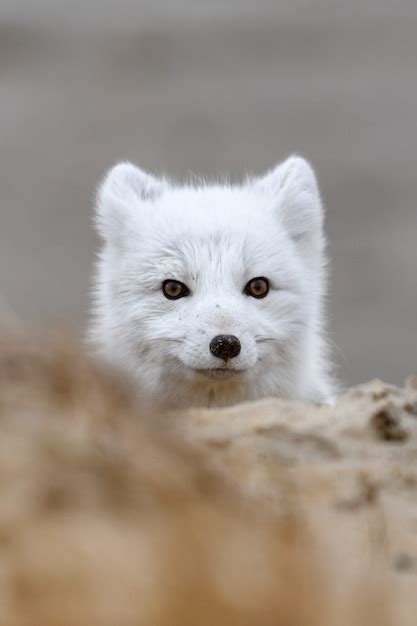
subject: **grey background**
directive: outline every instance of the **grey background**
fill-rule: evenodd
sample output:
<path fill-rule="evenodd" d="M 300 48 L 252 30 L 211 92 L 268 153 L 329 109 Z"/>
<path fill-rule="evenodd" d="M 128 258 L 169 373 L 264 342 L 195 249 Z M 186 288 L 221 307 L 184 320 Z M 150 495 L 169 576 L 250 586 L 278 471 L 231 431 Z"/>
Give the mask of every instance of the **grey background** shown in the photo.
<path fill-rule="evenodd" d="M 210 176 L 226 171 L 235 176 L 265 170 L 294 151 L 308 156 L 316 167 L 327 208 L 332 275 L 329 303 L 331 334 L 342 379 L 351 384 L 377 376 L 396 383 L 417 368 L 417 168 L 417 3 L 413 0 L 311 1 L 218 1 L 166 0 L 158 2 L 127 1 L 0 0 L 0 317 L 11 315 L 32 329 L 63 322 L 81 333 L 86 319 L 90 268 L 96 242 L 91 227 L 91 206 L 97 180 L 116 159 L 129 158 L 144 167 L 182 177 L 191 171 Z"/>

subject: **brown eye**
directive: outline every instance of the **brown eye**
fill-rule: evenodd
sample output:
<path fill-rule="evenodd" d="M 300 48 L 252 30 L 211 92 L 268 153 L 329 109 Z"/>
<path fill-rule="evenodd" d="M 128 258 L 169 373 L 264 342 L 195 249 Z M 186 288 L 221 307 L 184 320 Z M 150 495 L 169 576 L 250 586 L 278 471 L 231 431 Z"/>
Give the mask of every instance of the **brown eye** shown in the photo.
<path fill-rule="evenodd" d="M 173 300 L 175 300 L 189 295 L 189 289 L 182 283 L 178 281 L 174 280 L 168 280 L 163 281 L 162 287 L 162 291 L 166 298 Z"/>
<path fill-rule="evenodd" d="M 244 289 L 244 293 L 249 296 L 260 299 L 265 297 L 269 291 L 269 283 L 267 279 L 263 277 L 258 277 L 249 281 Z"/>

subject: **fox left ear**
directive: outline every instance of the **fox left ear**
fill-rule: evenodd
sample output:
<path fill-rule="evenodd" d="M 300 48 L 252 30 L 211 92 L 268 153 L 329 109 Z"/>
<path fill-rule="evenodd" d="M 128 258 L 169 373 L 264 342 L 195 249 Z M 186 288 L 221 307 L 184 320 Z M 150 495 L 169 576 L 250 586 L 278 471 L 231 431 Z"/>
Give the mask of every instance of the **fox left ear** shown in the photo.
<path fill-rule="evenodd" d="M 269 172 L 258 181 L 257 185 L 263 192 L 269 196 L 279 212 L 283 224 L 291 238 L 296 241 L 322 232 L 323 224 L 323 208 L 315 174 L 310 164 L 303 158 L 296 156 L 292 156 Z"/>
<path fill-rule="evenodd" d="M 123 162 L 114 166 L 107 174 L 98 191 L 97 197 L 96 222 L 99 234 L 106 240 L 115 240 L 123 233 L 125 225 L 146 206 L 162 194 L 167 185 L 165 180 L 160 180 L 148 173 L 127 162 Z"/>

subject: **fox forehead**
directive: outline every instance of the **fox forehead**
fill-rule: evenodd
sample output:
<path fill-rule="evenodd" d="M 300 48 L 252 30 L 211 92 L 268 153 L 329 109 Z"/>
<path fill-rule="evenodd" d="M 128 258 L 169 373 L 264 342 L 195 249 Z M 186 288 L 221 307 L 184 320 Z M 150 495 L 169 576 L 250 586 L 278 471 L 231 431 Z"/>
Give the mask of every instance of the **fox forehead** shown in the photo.
<path fill-rule="evenodd" d="M 145 220 L 143 212 L 139 215 L 135 225 L 130 231 L 131 239 L 131 249 L 142 269 L 158 276 L 190 277 L 219 274 L 219 278 L 226 278 L 226 274 L 249 278 L 275 269 L 283 259 L 282 250 L 288 246 L 288 241 L 275 214 L 267 210 L 258 195 L 238 188 L 226 189 L 207 187 L 199 189 L 171 189 L 155 201 L 146 213 Z M 129 231 L 125 234 L 129 239 Z"/>
<path fill-rule="evenodd" d="M 170 188 L 168 192 L 160 196 L 158 204 L 162 207 L 166 206 L 169 210 L 177 207 L 186 211 L 202 210 L 206 212 L 215 211 L 219 210 L 223 212 L 240 214 L 246 210 L 251 211 L 259 207 L 263 200 L 262 195 L 256 192 L 249 186 L 224 186 L 207 184 L 198 187 L 184 186 L 178 186 Z"/>
<path fill-rule="evenodd" d="M 272 223 L 278 221 L 272 211 L 269 211 L 264 198 L 248 189 L 240 188 L 208 187 L 199 188 L 171 188 L 154 201 L 148 208 L 145 221 L 142 212 L 138 214 L 138 226 L 141 231 L 152 231 L 156 229 L 164 235 L 181 236 L 188 231 L 197 240 L 203 241 L 209 239 L 214 244 L 222 238 L 225 234 L 230 233 L 245 235 L 249 232 L 254 231 L 268 230 Z"/>
<path fill-rule="evenodd" d="M 193 229 L 188 227 L 180 229 L 177 224 L 177 229 L 161 232 L 159 228 L 149 231 L 136 244 L 136 248 L 129 256 L 129 264 L 143 283 L 151 288 L 158 288 L 163 280 L 171 278 L 186 283 L 189 287 L 239 285 L 243 288 L 247 281 L 258 276 L 266 276 L 276 288 L 290 287 L 296 283 L 299 274 L 297 260 L 288 248 L 288 241 L 280 240 L 278 235 L 272 235 L 269 228 L 263 232 L 220 230 L 203 231 L 196 235 Z"/>

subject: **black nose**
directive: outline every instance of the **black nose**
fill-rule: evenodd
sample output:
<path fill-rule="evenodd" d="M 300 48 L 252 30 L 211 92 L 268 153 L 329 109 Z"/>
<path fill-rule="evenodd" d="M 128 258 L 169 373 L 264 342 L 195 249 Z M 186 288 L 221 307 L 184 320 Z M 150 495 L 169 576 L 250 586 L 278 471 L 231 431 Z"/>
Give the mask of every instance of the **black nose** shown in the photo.
<path fill-rule="evenodd" d="M 210 350 L 213 355 L 226 361 L 237 356 L 241 350 L 241 345 L 239 340 L 236 336 L 230 335 L 218 335 L 213 338 L 210 343 Z"/>

